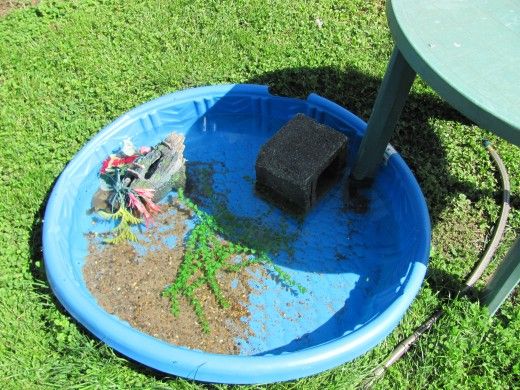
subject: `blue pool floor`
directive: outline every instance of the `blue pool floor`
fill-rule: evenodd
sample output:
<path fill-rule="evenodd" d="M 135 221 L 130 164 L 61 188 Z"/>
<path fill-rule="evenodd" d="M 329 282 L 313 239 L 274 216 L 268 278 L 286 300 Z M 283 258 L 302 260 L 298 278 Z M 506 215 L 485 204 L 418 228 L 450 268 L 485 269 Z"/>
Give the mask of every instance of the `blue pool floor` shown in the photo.
<path fill-rule="evenodd" d="M 199 206 L 210 214 L 221 217 L 230 239 L 238 238 L 254 249 L 267 251 L 272 260 L 308 291 L 302 293 L 277 282 L 274 278 L 264 277 L 261 284 L 256 280 L 262 275 L 255 275 L 250 282 L 254 291 L 249 298 L 250 317 L 246 320 L 252 332 L 246 340 L 239 340 L 242 355 L 256 355 L 277 354 L 299 350 L 321 344 L 352 332 L 367 323 L 384 310 L 396 299 L 405 282 L 411 263 L 403 259 L 407 249 L 403 237 L 406 233 L 389 197 L 385 193 L 384 183 L 376 182 L 372 189 L 364 192 L 370 206 L 362 213 L 350 211 L 345 207 L 346 174 L 304 217 L 286 213 L 259 197 L 255 191 L 255 161 L 259 149 L 284 123 L 275 119 L 260 130 L 253 118 L 220 115 L 197 122 L 186 134 L 185 156 L 188 161 L 189 188 L 188 193 Z M 77 259 L 83 259 L 87 256 L 87 243 L 84 234 L 93 230 L 92 215 L 81 214 L 76 222 L 83 237 L 72 240 Z M 97 187 L 97 172 L 93 171 L 85 178 L 83 195 L 78 197 L 79 207 L 87 210 L 93 193 Z M 137 145 L 153 145 L 174 129 L 167 128 L 157 131 L 156 139 L 150 140 L 144 133 L 131 140 Z M 174 237 L 165 240 L 170 247 L 183 244 Z M 143 246 L 135 245 L 137 252 L 148 250 Z M 83 262 L 79 260 L 76 265 L 80 273 Z M 226 217 L 233 220 L 226 225 Z"/>

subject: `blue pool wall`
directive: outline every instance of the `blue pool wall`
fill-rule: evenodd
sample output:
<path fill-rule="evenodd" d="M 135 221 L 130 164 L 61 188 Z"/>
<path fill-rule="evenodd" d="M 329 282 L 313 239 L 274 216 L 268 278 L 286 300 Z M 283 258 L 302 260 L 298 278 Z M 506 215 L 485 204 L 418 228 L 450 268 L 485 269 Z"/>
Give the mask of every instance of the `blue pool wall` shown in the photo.
<path fill-rule="evenodd" d="M 228 383 L 264 383 L 293 379 L 323 371 L 355 358 L 373 347 L 387 336 L 398 323 L 417 293 L 424 278 L 429 251 L 430 229 L 428 213 L 420 188 L 403 160 L 390 149 L 384 166 L 385 174 L 378 178 L 380 186 L 391 188 L 398 214 L 407 228 L 402 230 L 402 244 L 409 256 L 410 261 L 386 310 L 367 317 L 365 323 L 354 331 L 325 343 L 301 350 L 290 352 L 257 356 L 235 356 L 211 354 L 174 346 L 133 329 L 127 324 L 108 314 L 98 306 L 84 285 L 78 260 L 71 251 L 71 241 L 77 233 L 74 227 L 59 222 L 73 220 L 74 204 L 81 191 L 81 184 L 86 173 L 98 171 L 100 161 L 119 147 L 125 138 L 136 136 L 135 143 L 156 144 L 163 135 L 156 132 L 157 128 L 172 127 L 186 130 L 205 126 L 205 116 L 216 110 L 220 114 L 249 114 L 259 118 L 258 128 L 263 129 L 265 117 L 275 116 L 281 120 L 289 120 L 297 113 L 302 112 L 325 124 L 350 134 L 349 164 L 353 162 L 366 124 L 348 111 L 333 103 L 316 95 L 310 95 L 307 101 L 269 95 L 267 87 L 250 85 L 225 85 L 198 88 L 167 95 L 138 107 L 122 116 L 104 129 L 87 144 L 70 163 L 58 180 L 49 200 L 45 216 L 44 231 L 44 251 L 46 270 L 52 289 L 65 308 L 93 334 L 123 354 L 146 365 L 165 372 L 204 381 Z"/>

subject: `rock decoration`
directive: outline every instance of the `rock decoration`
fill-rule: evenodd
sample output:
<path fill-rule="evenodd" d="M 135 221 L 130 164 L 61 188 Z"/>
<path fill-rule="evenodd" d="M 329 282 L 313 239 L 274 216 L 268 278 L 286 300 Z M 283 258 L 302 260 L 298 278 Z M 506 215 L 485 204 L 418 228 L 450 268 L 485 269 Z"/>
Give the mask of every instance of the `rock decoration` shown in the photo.
<path fill-rule="evenodd" d="M 92 199 L 92 209 L 106 219 L 114 219 L 119 220 L 119 224 L 112 230 L 113 237 L 104 241 L 108 243 L 116 243 L 126 240 L 136 241 L 136 235 L 131 231 L 130 226 L 144 221 L 147 225 L 152 222 L 153 216 L 160 212 L 160 208 L 157 204 L 165 195 L 173 189 L 184 189 L 186 178 L 186 161 L 183 156 L 184 147 L 184 135 L 172 132 L 163 141 L 153 147 L 143 146 L 138 149 L 128 139 L 124 141 L 120 151 L 107 157 L 103 162 L 99 172 L 100 186 Z"/>
<path fill-rule="evenodd" d="M 124 179 L 130 179 L 130 188 L 134 189 L 139 188 L 150 188 L 154 190 L 153 202 L 157 202 L 164 198 L 169 191 L 173 188 L 184 188 L 186 181 L 186 169 L 185 164 L 186 160 L 183 158 L 184 144 L 184 136 L 177 133 L 171 133 L 159 144 L 153 148 L 150 152 L 143 155 L 137 159 L 133 169 L 127 171 Z"/>

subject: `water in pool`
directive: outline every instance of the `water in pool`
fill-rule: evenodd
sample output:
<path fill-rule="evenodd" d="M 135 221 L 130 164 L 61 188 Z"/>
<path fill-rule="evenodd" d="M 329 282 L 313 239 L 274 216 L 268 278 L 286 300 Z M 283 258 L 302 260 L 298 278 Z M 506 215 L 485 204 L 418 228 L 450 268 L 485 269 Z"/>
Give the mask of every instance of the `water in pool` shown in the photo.
<path fill-rule="evenodd" d="M 256 249 L 269 251 L 272 260 L 308 291 L 303 293 L 284 287 L 272 278 L 263 278 L 262 284 L 249 298 L 251 316 L 247 319 L 252 335 L 245 340 L 236 340 L 241 345 L 240 354 L 249 355 L 276 354 L 299 350 L 326 342 L 351 332 L 367 323 L 379 313 L 385 310 L 398 296 L 411 264 L 402 260 L 409 247 L 402 239 L 404 232 L 383 190 L 385 184 L 378 178 L 373 188 L 365 193 L 369 206 L 366 212 L 360 213 L 346 210 L 344 199 L 345 175 L 304 217 L 287 214 L 255 194 L 255 162 L 259 149 L 287 120 L 274 118 L 260 126 L 255 118 L 243 115 L 204 117 L 186 132 L 185 151 L 194 199 L 208 214 L 217 214 L 216 208 L 224 207 L 240 221 L 246 221 L 248 244 Z M 74 223 L 73 251 L 76 255 L 76 272 L 80 274 L 87 251 L 87 243 L 84 234 L 95 229 L 106 230 L 107 226 L 93 227 L 92 216 L 77 212 Z M 89 207 L 91 197 L 97 186 L 97 171 L 93 170 L 86 178 L 76 202 L 86 211 Z M 154 145 L 176 128 L 163 128 L 152 134 L 142 132 L 131 139 L 137 145 Z M 253 289 L 256 282 L 251 279 Z M 358 140 L 352 139 L 353 146 Z"/>

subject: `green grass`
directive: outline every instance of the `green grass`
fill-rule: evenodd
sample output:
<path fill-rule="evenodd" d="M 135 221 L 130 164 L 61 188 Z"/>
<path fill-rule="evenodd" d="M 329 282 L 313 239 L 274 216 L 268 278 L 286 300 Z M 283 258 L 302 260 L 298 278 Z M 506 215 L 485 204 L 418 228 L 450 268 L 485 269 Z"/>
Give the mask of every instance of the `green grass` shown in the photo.
<path fill-rule="evenodd" d="M 0 387 L 8 389 L 68 388 L 202 388 L 200 384 L 155 373 L 123 358 L 84 331 L 57 305 L 42 269 L 41 236 L 42 211 L 55 179 L 81 146 L 102 127 L 132 107 L 166 93 L 188 87 L 227 82 L 267 83 L 278 93 L 304 97 L 312 90 L 345 106 L 367 120 L 393 44 L 386 25 L 382 1 L 291 1 L 226 1 L 206 0 L 174 1 L 94 0 L 42 1 L 37 7 L 14 10 L 0 20 L 0 191 Z M 439 304 L 446 306 L 448 312 L 424 339 L 376 384 L 376 388 L 511 388 L 520 380 L 520 314 L 517 295 L 507 301 L 496 317 L 489 319 L 476 302 L 467 298 L 450 300 L 482 250 L 498 215 L 499 188 L 495 169 L 481 145 L 481 137 L 491 138 L 512 174 L 513 209 L 499 257 L 503 255 L 520 229 L 520 150 L 469 123 L 446 104 L 421 81 L 417 80 L 392 142 L 414 170 L 428 200 L 433 224 L 433 251 L 429 275 L 419 295 L 397 329 L 375 349 L 352 362 L 318 375 L 298 381 L 271 386 L 277 389 L 340 389 L 357 387 L 377 364 Z M 315 23 L 316 17 L 324 21 L 321 30 Z"/>

